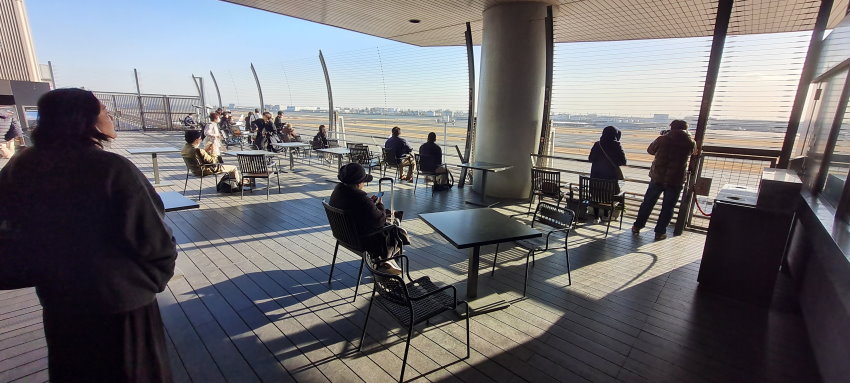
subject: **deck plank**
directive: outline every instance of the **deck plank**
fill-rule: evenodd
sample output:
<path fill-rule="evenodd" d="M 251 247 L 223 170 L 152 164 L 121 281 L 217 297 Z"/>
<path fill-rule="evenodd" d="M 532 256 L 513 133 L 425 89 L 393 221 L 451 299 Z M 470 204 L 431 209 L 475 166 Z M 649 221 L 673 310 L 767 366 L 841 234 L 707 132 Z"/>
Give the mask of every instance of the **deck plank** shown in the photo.
<path fill-rule="evenodd" d="M 567 286 L 566 263 L 563 250 L 540 253 L 530 271 L 527 296 L 523 299 L 524 251 L 501 245 L 495 276 L 489 276 L 495 245 L 483 248 L 480 282 L 502 293 L 513 304 L 504 310 L 471 318 L 471 357 L 464 360 L 465 324 L 451 313 L 434 319 L 431 326 L 415 328 L 405 378 L 415 381 L 499 382 L 548 381 L 637 382 L 668 381 L 710 382 L 749 381 L 791 382 L 820 380 L 792 288 L 777 289 L 775 309 L 763 310 L 701 292 L 696 281 L 705 236 L 694 232 L 655 243 L 648 232 L 636 237 L 627 230 L 631 222 L 628 216 L 621 231 L 614 223 L 606 240 L 603 225 L 580 225 L 570 236 L 571 285 Z M 165 325 L 173 373 L 176 382 L 277 381 L 319 382 L 340 381 L 391 382 L 398 378 L 406 333 L 380 308 L 372 312 L 363 353 L 356 352 L 371 290 L 371 279 L 364 276 L 356 302 L 352 302 L 359 264 L 357 256 L 341 249 L 330 288 L 326 281 L 335 244 L 320 203 L 332 193 L 332 167 L 297 164 L 304 172 L 281 174 L 282 193 L 274 187 L 268 201 L 263 189 L 245 196 L 216 194 L 208 179 L 199 209 L 167 213 L 166 217 L 180 246 L 175 276 L 158 299 Z M 412 245 L 406 249 L 414 276 L 427 275 L 439 284 L 452 284 L 466 280 L 467 251 L 456 249 L 416 217 L 418 213 L 469 208 L 463 201 L 470 188 L 432 194 L 421 188 L 414 196 L 409 182 L 396 185 L 396 208 L 405 211 L 404 226 L 412 235 Z M 47 381 L 47 353 L 41 322 L 41 309 L 33 288 L 0 292 L 0 381 Z M 182 145 L 179 133 L 124 132 L 107 149 L 126 155 L 126 147 Z M 161 191 L 181 191 L 186 168 L 178 155 L 164 155 L 159 158 L 162 179 L 179 182 Z M 146 175 L 151 173 L 151 156 L 128 156 Z M 528 205 L 498 207 L 505 214 L 525 212 Z M 199 179 L 191 177 L 187 189 L 197 191 Z M 375 181 L 366 187 L 369 193 L 378 190 Z"/>

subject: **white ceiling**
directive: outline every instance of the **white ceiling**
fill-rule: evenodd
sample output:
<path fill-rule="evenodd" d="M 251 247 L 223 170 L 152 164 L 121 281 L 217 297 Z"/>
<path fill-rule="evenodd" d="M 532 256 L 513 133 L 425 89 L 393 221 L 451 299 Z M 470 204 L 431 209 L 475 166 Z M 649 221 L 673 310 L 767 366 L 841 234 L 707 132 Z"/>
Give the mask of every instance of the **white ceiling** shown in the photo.
<path fill-rule="evenodd" d="M 464 45 L 465 22 L 470 22 L 474 40 L 477 45 L 481 40 L 483 11 L 494 4 L 530 0 L 222 0 L 229 2 L 415 45 L 424 46 Z M 712 36 L 717 0 L 542 0 L 555 6 L 555 42 L 603 41 Z M 808 30 L 812 28 L 819 6 L 820 0 L 736 0 L 729 32 L 735 34 L 770 33 Z M 849 0 L 835 0 L 828 27 L 836 26 L 845 15 Z M 409 23 L 409 18 L 422 20 L 419 24 Z"/>

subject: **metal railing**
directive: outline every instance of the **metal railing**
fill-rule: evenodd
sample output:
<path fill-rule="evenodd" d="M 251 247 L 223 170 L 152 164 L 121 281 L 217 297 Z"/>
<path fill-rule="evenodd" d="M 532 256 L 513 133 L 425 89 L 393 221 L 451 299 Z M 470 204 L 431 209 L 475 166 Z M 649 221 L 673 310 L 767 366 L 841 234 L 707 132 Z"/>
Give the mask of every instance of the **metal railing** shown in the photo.
<path fill-rule="evenodd" d="M 780 154 L 780 150 L 770 150 L 732 147 L 710 146 L 706 145 L 702 147 L 702 152 L 697 169 L 697 179 L 703 186 L 698 188 L 695 198 L 700 207 L 694 205 L 687 221 L 689 227 L 699 229 L 707 229 L 710 217 L 703 214 L 700 210 L 701 208 L 710 214 L 711 206 L 719 190 L 725 185 L 730 184 L 758 189 L 761 179 L 762 171 L 766 168 L 775 168 Z"/>
<path fill-rule="evenodd" d="M 183 130 L 182 120 L 188 113 L 201 113 L 201 100 L 196 96 L 164 95 L 143 94 L 140 96 L 134 93 L 102 92 L 95 91 L 95 96 L 105 105 L 116 121 L 116 129 L 124 131 L 135 130 L 157 130 L 166 131 Z"/>

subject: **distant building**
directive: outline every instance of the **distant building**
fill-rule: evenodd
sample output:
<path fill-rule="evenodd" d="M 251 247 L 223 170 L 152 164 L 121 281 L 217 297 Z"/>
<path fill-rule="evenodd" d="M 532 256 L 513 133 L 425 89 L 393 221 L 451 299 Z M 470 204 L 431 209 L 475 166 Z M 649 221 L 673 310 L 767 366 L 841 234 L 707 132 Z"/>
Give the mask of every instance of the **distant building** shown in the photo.
<path fill-rule="evenodd" d="M 653 116 L 653 120 L 656 121 L 662 122 L 670 120 L 669 119 L 669 114 L 654 114 Z"/>
<path fill-rule="evenodd" d="M 0 79 L 37 82 L 42 80 L 39 66 L 37 62 L 26 10 L 23 0 L 0 0 L 0 9 L 5 10 L 0 13 Z"/>

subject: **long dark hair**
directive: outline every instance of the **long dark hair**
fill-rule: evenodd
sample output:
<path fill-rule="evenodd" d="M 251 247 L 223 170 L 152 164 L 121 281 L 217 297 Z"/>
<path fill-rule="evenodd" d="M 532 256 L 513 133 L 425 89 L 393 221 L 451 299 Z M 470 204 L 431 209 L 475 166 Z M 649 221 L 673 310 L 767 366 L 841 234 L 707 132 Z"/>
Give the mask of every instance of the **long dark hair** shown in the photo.
<path fill-rule="evenodd" d="M 43 95 L 38 102 L 38 123 L 32 134 L 32 139 L 35 147 L 61 148 L 70 147 L 87 147 L 96 145 L 102 147 L 101 141 L 106 141 L 110 138 L 96 128 L 96 123 L 101 110 L 101 103 L 92 92 L 75 88 L 53 90 Z"/>

